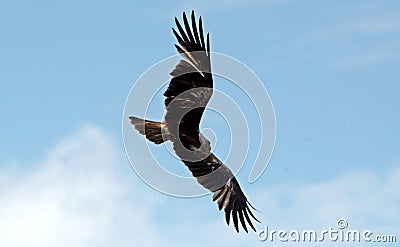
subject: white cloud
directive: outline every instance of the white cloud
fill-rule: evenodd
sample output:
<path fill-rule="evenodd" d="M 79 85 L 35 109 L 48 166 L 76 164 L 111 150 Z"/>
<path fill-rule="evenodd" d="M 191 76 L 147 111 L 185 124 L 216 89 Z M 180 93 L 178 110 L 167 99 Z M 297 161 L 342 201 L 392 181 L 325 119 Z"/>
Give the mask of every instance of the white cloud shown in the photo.
<path fill-rule="evenodd" d="M 121 175 L 117 174 L 118 166 L 122 165 L 119 157 L 123 157 L 116 149 L 115 145 L 111 139 L 94 126 L 86 126 L 77 133 L 59 142 L 38 164 L 16 167 L 0 170 L 0 242 L 0 246 L 120 246 L 132 246 L 132 244 L 146 244 L 146 246 L 155 246 L 156 237 L 152 235 L 148 205 L 140 205 L 142 193 L 137 194 L 138 203 L 132 203 L 132 193 L 135 189 L 134 184 L 127 179 L 121 179 Z"/>
<path fill-rule="evenodd" d="M 216 245 L 243 246 L 267 246 L 269 242 L 260 242 L 254 233 L 246 234 L 236 234 L 233 228 L 225 226 L 223 215 L 211 201 L 210 195 L 202 198 L 184 199 L 168 197 L 147 188 L 141 183 L 132 182 L 133 173 L 121 174 L 121 167 L 128 166 L 123 153 L 118 150 L 112 139 L 95 126 L 86 126 L 76 133 L 62 140 L 49 151 L 42 161 L 26 166 L 16 166 L 0 169 L 0 246 L 14 247 L 25 246 L 161 246 L 195 246 Z M 338 218 L 346 218 L 349 223 L 349 228 L 363 230 L 367 228 L 377 233 L 392 234 L 400 227 L 398 209 L 400 198 L 397 192 L 400 185 L 400 168 L 392 168 L 378 174 L 371 171 L 344 171 L 343 175 L 324 181 L 305 184 L 290 184 L 243 186 L 251 201 L 262 213 L 256 213 L 263 223 L 256 226 L 261 230 L 266 224 L 271 228 L 288 230 L 321 229 L 334 226 Z M 320 245 L 311 242 L 311 246 L 324 246 L 337 244 L 326 242 Z M 162 205 L 157 198 L 162 198 Z M 274 246 L 281 244 L 275 241 Z M 301 246 L 309 244 L 301 242 Z"/>

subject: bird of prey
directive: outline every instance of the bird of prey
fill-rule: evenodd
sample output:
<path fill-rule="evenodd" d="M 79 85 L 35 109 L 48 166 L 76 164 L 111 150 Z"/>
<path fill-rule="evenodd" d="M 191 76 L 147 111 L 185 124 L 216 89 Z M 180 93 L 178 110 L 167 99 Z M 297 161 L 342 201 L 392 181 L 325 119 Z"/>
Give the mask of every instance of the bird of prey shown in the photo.
<path fill-rule="evenodd" d="M 166 112 L 164 119 L 160 122 L 146 120 L 131 116 L 130 121 L 139 133 L 145 135 L 148 140 L 156 144 L 160 144 L 166 141 L 171 141 L 176 154 L 188 168 L 199 184 L 213 193 L 213 201 L 217 202 L 219 210 L 224 209 L 226 222 L 229 226 L 231 216 L 236 231 L 239 232 L 239 220 L 244 230 L 248 232 L 246 224 L 256 231 L 250 217 L 259 222 L 250 209 L 254 207 L 249 203 L 232 171 L 218 159 L 211 151 L 210 142 L 200 133 L 199 126 L 205 108 L 213 93 L 213 79 L 211 71 L 210 48 L 209 33 L 204 40 L 202 21 L 200 16 L 197 28 L 194 11 L 191 12 L 191 24 L 183 12 L 183 27 L 175 17 L 176 26 L 178 30 L 171 29 L 179 44 L 175 46 L 182 58 L 170 74 L 172 78 L 167 89 L 164 93 Z"/>

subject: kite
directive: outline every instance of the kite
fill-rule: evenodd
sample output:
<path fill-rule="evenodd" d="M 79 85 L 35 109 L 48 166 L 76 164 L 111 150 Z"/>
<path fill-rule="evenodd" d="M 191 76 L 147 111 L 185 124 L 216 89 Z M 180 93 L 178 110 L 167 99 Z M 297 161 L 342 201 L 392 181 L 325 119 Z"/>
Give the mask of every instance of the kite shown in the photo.
<path fill-rule="evenodd" d="M 156 144 L 160 144 L 167 141 L 171 141 L 176 154 L 188 168 L 199 184 L 213 193 L 213 200 L 217 203 L 219 210 L 224 210 L 226 222 L 229 226 L 231 217 L 237 233 L 239 230 L 239 221 L 244 230 L 248 233 L 247 224 L 254 232 L 256 230 L 250 218 L 260 222 L 250 210 L 255 208 L 249 203 L 237 180 L 231 170 L 212 153 L 210 143 L 200 131 L 199 126 L 204 111 L 213 93 L 213 79 L 211 71 L 210 48 L 209 34 L 205 38 L 203 34 L 203 24 L 200 16 L 197 29 L 195 14 L 192 10 L 190 25 L 186 13 L 183 13 L 183 27 L 176 17 L 175 20 L 177 30 L 171 29 L 179 44 L 174 46 L 183 58 L 170 74 L 172 78 L 164 94 L 166 112 L 164 118 L 161 122 L 146 120 L 131 116 L 130 121 L 138 132 L 143 135 L 150 141 Z"/>

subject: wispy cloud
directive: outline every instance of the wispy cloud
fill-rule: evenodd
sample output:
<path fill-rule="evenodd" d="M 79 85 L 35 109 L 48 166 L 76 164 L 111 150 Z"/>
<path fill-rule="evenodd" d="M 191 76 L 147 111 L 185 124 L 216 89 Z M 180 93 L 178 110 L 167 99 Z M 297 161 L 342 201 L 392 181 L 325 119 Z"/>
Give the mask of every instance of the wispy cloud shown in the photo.
<path fill-rule="evenodd" d="M 400 51 L 397 44 L 399 40 L 400 30 L 400 18 L 397 16 L 374 16 L 352 17 L 338 22 L 329 26 L 325 26 L 305 33 L 300 37 L 295 40 L 295 46 L 303 50 L 313 48 L 321 53 L 313 56 L 324 56 L 324 61 L 328 64 L 338 68 L 345 68 L 364 67 L 378 63 L 400 58 Z"/>
<path fill-rule="evenodd" d="M 374 35 L 395 34 L 400 32 L 400 18 L 397 16 L 389 16 L 375 17 L 360 17 L 356 18 L 352 17 L 327 26 L 322 27 L 306 32 L 303 36 L 296 40 L 299 45 L 306 46 L 313 45 L 317 43 L 326 42 L 330 42 L 334 40 L 341 40 L 354 37 L 354 36 L 367 35 Z"/>
<path fill-rule="evenodd" d="M 400 39 L 400 18 L 397 12 L 377 5 L 371 2 L 364 2 L 361 4 L 354 4 L 350 3 L 335 5 L 332 10 L 330 5 L 321 4 L 319 7 L 318 16 L 323 16 L 323 18 L 315 19 L 319 22 L 308 23 L 304 23 L 300 20 L 300 25 L 295 30 L 289 29 L 281 29 L 269 31 L 268 37 L 278 37 L 270 41 L 269 52 L 272 55 L 268 66 L 262 65 L 262 67 L 283 67 L 292 64 L 304 64 L 321 66 L 336 69 L 368 68 L 370 66 L 381 64 L 387 62 L 392 63 L 397 61 L 400 57 L 400 52 L 398 44 Z"/>
<path fill-rule="evenodd" d="M 400 51 L 397 51 L 398 47 L 397 46 L 392 48 L 394 49 L 382 50 L 368 51 L 351 54 L 341 56 L 337 58 L 332 61 L 331 65 L 338 68 L 361 68 L 381 62 L 384 62 L 397 59 L 400 59 Z"/>

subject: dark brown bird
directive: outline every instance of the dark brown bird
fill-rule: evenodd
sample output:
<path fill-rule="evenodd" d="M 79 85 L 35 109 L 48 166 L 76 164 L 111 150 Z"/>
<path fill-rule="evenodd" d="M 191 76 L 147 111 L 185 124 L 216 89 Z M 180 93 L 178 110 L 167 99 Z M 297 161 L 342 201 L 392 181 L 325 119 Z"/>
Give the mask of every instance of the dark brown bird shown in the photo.
<path fill-rule="evenodd" d="M 192 174 L 202 186 L 213 193 L 213 201 L 217 201 L 219 210 L 224 209 L 226 221 L 229 226 L 231 215 L 235 229 L 239 232 L 238 217 L 244 230 L 248 232 L 246 222 L 256 232 L 250 216 L 258 222 L 260 222 L 251 212 L 250 207 L 254 209 L 249 202 L 241 189 L 237 180 L 229 168 L 220 161 L 211 151 L 210 142 L 200 133 L 199 126 L 205 108 L 213 93 L 213 79 L 211 70 L 209 34 L 207 34 L 206 43 L 204 39 L 202 21 L 199 17 L 199 25 L 197 29 L 194 11 L 191 12 L 191 27 L 185 13 L 183 13 L 183 28 L 176 17 L 175 21 L 178 31 L 172 30 L 179 44 L 174 46 L 183 58 L 170 74 L 172 78 L 167 89 L 164 93 L 165 99 L 166 114 L 162 122 L 157 122 L 146 120 L 131 116 L 130 121 L 141 134 L 145 135 L 147 139 L 156 144 L 160 144 L 166 141 L 172 141 L 175 152 L 188 168 Z"/>

